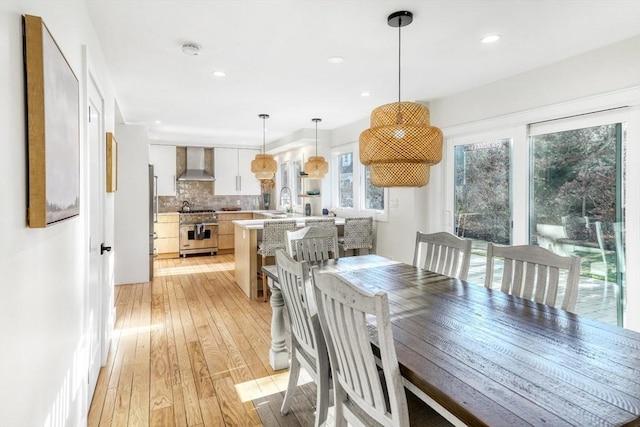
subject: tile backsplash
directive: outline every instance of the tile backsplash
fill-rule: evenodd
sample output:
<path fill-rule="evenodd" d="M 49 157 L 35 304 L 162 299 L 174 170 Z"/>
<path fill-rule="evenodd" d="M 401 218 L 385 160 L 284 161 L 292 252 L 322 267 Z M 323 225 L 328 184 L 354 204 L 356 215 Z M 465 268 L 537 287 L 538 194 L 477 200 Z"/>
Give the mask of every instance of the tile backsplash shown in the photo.
<path fill-rule="evenodd" d="M 177 181 L 176 190 L 177 195 L 175 197 L 169 196 L 158 196 L 159 212 L 174 212 L 180 210 L 185 200 L 189 202 L 192 208 L 196 209 L 203 208 L 208 208 L 220 211 L 222 207 L 231 206 L 239 206 L 244 210 L 253 210 L 262 209 L 262 196 L 256 195 L 251 196 L 235 195 L 214 195 L 215 186 L 215 182 L 183 181 Z"/>
<path fill-rule="evenodd" d="M 176 196 L 158 196 L 159 212 L 163 213 L 179 211 L 182 207 L 184 201 L 188 201 L 190 205 L 193 209 L 213 209 L 218 211 L 225 207 L 238 206 L 243 210 L 255 210 L 264 209 L 263 196 L 259 195 L 246 196 L 244 195 L 215 195 L 215 182 L 191 181 L 176 181 Z M 176 175 L 179 176 L 183 174 L 186 168 L 186 147 L 176 147 Z M 205 170 L 210 173 L 213 173 L 213 150 L 208 147 L 205 151 Z M 273 201 L 274 193 L 273 188 L 263 188 L 263 192 L 269 192 Z M 271 209 L 274 209 L 273 202 Z"/>

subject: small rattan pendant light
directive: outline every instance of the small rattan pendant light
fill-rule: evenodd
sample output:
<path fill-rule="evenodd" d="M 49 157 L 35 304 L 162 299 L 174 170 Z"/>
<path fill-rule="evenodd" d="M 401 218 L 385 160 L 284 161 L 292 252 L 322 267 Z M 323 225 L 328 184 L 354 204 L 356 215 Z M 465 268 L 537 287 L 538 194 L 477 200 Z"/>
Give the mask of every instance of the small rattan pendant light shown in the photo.
<path fill-rule="evenodd" d="M 277 164 L 272 155 L 266 154 L 266 137 L 265 135 L 266 131 L 265 124 L 270 115 L 266 114 L 259 114 L 259 116 L 263 121 L 263 150 L 262 154 L 257 154 L 255 158 L 251 163 L 251 172 L 255 174 L 256 178 L 260 180 L 268 180 L 273 178 L 277 170 Z"/>
<path fill-rule="evenodd" d="M 388 16 L 388 26 L 398 27 L 398 102 L 379 106 L 371 112 L 370 128 L 362 132 L 359 139 L 359 155 L 361 163 L 370 167 L 370 180 L 373 185 L 379 187 L 421 187 L 428 184 L 430 167 L 440 162 L 442 157 L 442 131 L 436 127 L 430 126 L 430 118 L 429 111 L 424 105 L 412 102 L 400 102 L 401 78 L 401 28 L 410 24 L 413 19 L 412 13 L 407 11 L 398 11 Z"/>
<path fill-rule="evenodd" d="M 321 179 L 325 176 L 328 171 L 329 163 L 325 161 L 324 157 L 318 156 L 317 145 L 318 147 L 318 123 L 323 119 L 319 118 L 313 118 L 312 121 L 315 122 L 315 156 L 310 156 L 307 161 L 304 165 L 304 171 L 308 174 L 308 178 L 317 179 Z"/>

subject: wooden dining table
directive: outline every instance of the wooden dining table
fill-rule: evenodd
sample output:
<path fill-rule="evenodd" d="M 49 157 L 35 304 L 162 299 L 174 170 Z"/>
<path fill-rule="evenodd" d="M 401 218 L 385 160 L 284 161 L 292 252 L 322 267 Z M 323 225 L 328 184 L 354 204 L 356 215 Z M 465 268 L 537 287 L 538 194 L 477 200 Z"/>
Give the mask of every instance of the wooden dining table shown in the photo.
<path fill-rule="evenodd" d="M 326 261 L 318 265 L 320 271 L 333 271 L 370 292 L 383 291 L 388 294 L 395 347 L 405 386 L 456 425 L 489 426 L 640 426 L 640 333 L 635 332 L 456 279 L 374 255 L 367 255 Z M 264 266 L 272 291 L 272 345 L 270 359 L 275 370 L 288 367 L 282 296 L 278 287 L 276 266 Z M 372 344 L 377 348 L 373 333 Z"/>

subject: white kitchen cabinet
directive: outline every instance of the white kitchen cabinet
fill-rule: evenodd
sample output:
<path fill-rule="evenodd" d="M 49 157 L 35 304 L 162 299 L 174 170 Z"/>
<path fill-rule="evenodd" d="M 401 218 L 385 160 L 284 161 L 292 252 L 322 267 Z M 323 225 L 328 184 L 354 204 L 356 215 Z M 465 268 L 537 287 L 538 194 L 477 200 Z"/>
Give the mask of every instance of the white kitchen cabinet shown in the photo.
<path fill-rule="evenodd" d="M 251 162 L 260 151 L 253 149 L 223 148 L 214 148 L 215 178 L 215 191 L 216 195 L 257 195 L 261 194 L 260 182 L 251 171 Z"/>
<path fill-rule="evenodd" d="M 238 149 L 238 174 L 240 177 L 240 195 L 261 195 L 261 190 L 260 181 L 256 178 L 255 174 L 251 172 L 251 163 L 255 158 L 255 156 L 261 152 L 260 150 L 248 149 Z"/>
<path fill-rule="evenodd" d="M 157 196 L 176 196 L 176 146 L 151 144 L 149 150 L 149 155 L 150 163 L 154 165 L 154 173 L 157 177 Z"/>

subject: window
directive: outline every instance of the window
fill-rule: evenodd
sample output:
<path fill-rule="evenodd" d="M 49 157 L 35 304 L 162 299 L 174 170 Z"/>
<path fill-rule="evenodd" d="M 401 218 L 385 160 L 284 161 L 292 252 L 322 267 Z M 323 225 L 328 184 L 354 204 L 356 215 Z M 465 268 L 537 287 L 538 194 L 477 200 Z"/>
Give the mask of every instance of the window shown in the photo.
<path fill-rule="evenodd" d="M 510 244 L 511 240 L 510 154 L 511 139 L 505 139 L 495 142 L 475 143 L 455 146 L 454 175 L 454 194 L 455 230 L 458 236 L 477 240 L 479 245 L 484 245 L 488 242 L 503 244 Z M 491 197 L 486 196 L 491 193 Z"/>
<path fill-rule="evenodd" d="M 289 162 L 283 162 L 281 163 L 280 164 L 280 187 L 289 187 L 290 183 L 289 180 Z"/>
<path fill-rule="evenodd" d="M 364 209 L 369 210 L 383 211 L 385 206 L 384 189 L 373 185 L 370 180 L 370 169 L 368 166 L 364 166 L 364 180 L 363 178 L 364 186 Z"/>
<path fill-rule="evenodd" d="M 301 206 L 302 204 L 301 198 L 299 196 L 303 193 L 302 179 L 300 173 L 302 170 L 302 164 L 301 160 L 297 160 L 292 162 L 292 168 L 293 170 L 291 176 L 293 182 L 291 187 L 293 194 L 294 205 Z"/>
<path fill-rule="evenodd" d="M 354 167 L 353 162 L 353 152 L 348 152 L 338 156 L 338 202 L 336 206 L 346 208 L 354 208 L 354 186 L 353 171 Z"/>
<path fill-rule="evenodd" d="M 331 169 L 335 171 L 332 175 L 333 183 L 332 187 L 337 189 L 333 196 L 333 207 L 338 210 L 353 210 L 356 216 L 359 212 L 365 215 L 372 215 L 374 219 L 386 221 L 387 217 L 387 211 L 388 189 L 376 187 L 371 184 L 369 168 L 361 164 L 358 160 L 356 144 L 348 144 L 341 152 L 334 152 L 332 159 L 333 164 Z M 338 214 L 345 216 L 352 214 L 347 211 Z"/>
<path fill-rule="evenodd" d="M 557 129 L 547 129 L 543 126 L 532 126 L 530 142 L 531 147 L 530 208 L 530 242 L 564 256 L 573 255 L 581 258 L 581 288 L 576 306 L 576 312 L 610 323 L 622 324 L 622 302 L 625 298 L 626 287 L 624 280 L 624 248 L 625 242 L 620 230 L 624 230 L 623 194 L 624 186 L 623 155 L 626 127 L 626 123 L 613 123 L 577 128 L 570 120 L 563 129 L 561 120 Z"/>
<path fill-rule="evenodd" d="M 292 208 L 293 201 L 293 197 L 289 198 L 289 194 L 281 190 L 285 187 L 291 189 L 290 184 L 289 177 L 290 175 L 289 170 L 290 162 L 283 162 L 279 164 L 279 182 L 280 192 L 278 201 L 278 205 L 282 208 L 288 209 Z"/>
<path fill-rule="evenodd" d="M 575 115 L 569 110 L 563 110 L 564 119 L 553 120 L 536 110 L 530 114 L 536 123 L 521 123 L 512 127 L 487 131 L 480 124 L 478 133 L 473 133 L 473 127 L 464 128 L 459 137 L 451 136 L 447 139 L 448 168 L 446 204 L 451 222 L 451 231 L 474 241 L 468 281 L 479 284 L 484 283 L 483 255 L 487 241 L 513 245 L 534 244 L 565 256 L 574 255 L 581 258 L 580 289 L 576 306 L 576 313 L 607 323 L 623 326 L 629 317 L 625 304 L 637 290 L 627 286 L 625 255 L 627 249 L 625 216 L 629 214 L 630 185 L 633 185 L 629 154 L 635 147 L 630 142 L 639 121 L 634 121 L 633 110 L 621 110 Z M 565 290 L 558 289 L 558 307 Z"/>
<path fill-rule="evenodd" d="M 290 188 L 291 194 L 291 200 L 285 200 L 289 208 L 299 207 L 302 206 L 302 200 L 299 196 L 303 193 L 303 188 L 302 179 L 299 174 L 302 170 L 302 160 L 290 160 L 288 161 L 283 161 L 279 163 L 279 186 L 280 190 L 284 187 Z M 284 200 L 278 200 L 280 201 L 285 202 Z"/>

